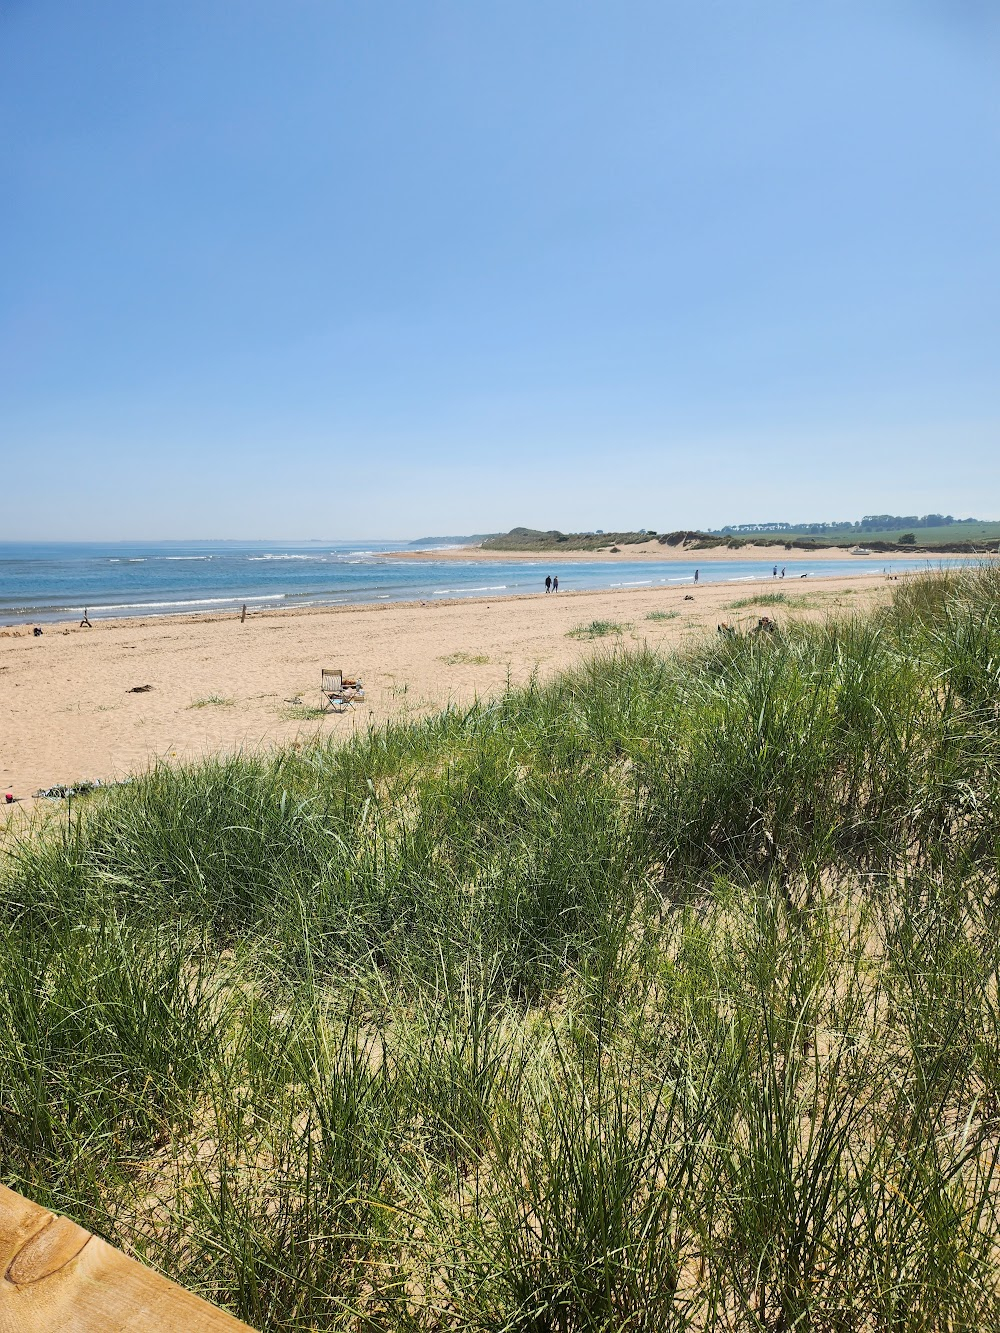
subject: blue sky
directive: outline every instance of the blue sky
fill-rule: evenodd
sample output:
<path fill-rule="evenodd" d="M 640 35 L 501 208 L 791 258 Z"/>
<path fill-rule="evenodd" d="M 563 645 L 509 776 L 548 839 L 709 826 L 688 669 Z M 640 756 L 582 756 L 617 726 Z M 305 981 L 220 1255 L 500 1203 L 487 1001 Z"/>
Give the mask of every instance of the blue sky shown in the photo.
<path fill-rule="evenodd" d="M 826 519 L 886 511 L 1000 515 L 1000 10 L 992 0 L 793 0 L 451 0 L 178 0 L 154 6 L 127 0 L 0 0 L 0 538 L 410 536 L 531 526 L 672 528 L 775 518 Z"/>

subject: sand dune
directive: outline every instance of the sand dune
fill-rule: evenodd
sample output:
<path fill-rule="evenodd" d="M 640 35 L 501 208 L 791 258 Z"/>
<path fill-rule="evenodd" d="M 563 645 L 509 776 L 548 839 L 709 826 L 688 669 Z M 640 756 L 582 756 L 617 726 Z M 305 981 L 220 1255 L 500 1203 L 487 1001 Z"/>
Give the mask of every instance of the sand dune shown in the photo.
<path fill-rule="evenodd" d="M 873 553 L 866 557 L 858 557 L 845 548 L 834 547 L 812 551 L 794 548 L 788 551 L 782 546 L 759 546 L 747 545 L 734 550 L 724 546 L 703 550 L 662 545 L 654 538 L 646 542 L 622 546 L 616 555 L 607 548 L 591 551 L 555 549 L 542 552 L 486 550 L 479 546 L 470 546 L 387 553 L 386 558 L 419 561 L 435 560 L 488 562 L 505 561 L 587 561 L 630 560 L 664 562 L 680 561 L 709 564 L 718 561 L 741 560 L 775 562 L 780 566 L 802 561 L 830 560 L 857 563 L 859 559 L 874 560 L 888 564 L 896 560 L 912 560 L 921 556 L 919 552 Z"/>

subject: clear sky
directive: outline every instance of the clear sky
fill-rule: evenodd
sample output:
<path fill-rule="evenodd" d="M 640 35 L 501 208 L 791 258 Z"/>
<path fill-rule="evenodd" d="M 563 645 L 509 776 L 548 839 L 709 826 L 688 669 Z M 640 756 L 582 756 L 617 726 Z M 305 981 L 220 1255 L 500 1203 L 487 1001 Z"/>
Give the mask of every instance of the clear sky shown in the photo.
<path fill-rule="evenodd" d="M 0 0 L 0 538 L 417 536 L 528 526 L 652 528 L 937 511 L 1000 518 L 1000 7 L 995 0 L 196 0 Z"/>

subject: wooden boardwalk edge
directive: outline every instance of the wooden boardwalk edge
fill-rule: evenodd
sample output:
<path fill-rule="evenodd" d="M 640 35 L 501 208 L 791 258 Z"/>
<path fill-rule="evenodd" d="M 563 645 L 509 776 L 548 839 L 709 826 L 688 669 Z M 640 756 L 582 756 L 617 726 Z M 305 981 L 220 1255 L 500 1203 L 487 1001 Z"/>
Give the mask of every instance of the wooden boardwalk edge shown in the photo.
<path fill-rule="evenodd" d="M 246 1333 L 250 1327 L 132 1259 L 64 1217 L 53 1213 L 0 1185 L 0 1333 L 136 1333 L 140 1330 L 162 1330 L 168 1333 Z"/>

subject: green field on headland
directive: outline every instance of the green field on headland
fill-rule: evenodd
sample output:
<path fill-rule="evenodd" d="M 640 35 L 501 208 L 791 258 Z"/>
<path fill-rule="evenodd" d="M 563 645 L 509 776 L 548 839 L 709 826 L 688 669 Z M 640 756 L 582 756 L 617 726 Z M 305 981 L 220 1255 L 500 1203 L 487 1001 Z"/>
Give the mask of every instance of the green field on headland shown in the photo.
<path fill-rule="evenodd" d="M 777 635 L 711 639 L 679 656 L 618 650 L 550 683 L 333 744 L 156 770 L 0 843 L 0 1177 L 264 1329 L 396 1330 L 955 1330 L 999 1327 L 1000 939 L 996 921 L 1000 859 L 1000 571 L 986 569 L 901 582 L 882 611 L 818 625 L 781 620 Z"/>
<path fill-rule="evenodd" d="M 902 549 L 962 551 L 987 546 L 994 549 L 1000 541 L 1000 522 L 964 522 L 938 526 L 905 525 L 848 532 L 832 530 L 827 533 L 790 530 L 762 530 L 752 533 L 710 534 L 704 539 L 709 542 L 765 544 L 792 543 L 796 546 L 813 545 L 819 547 L 860 545 L 875 549 Z"/>

